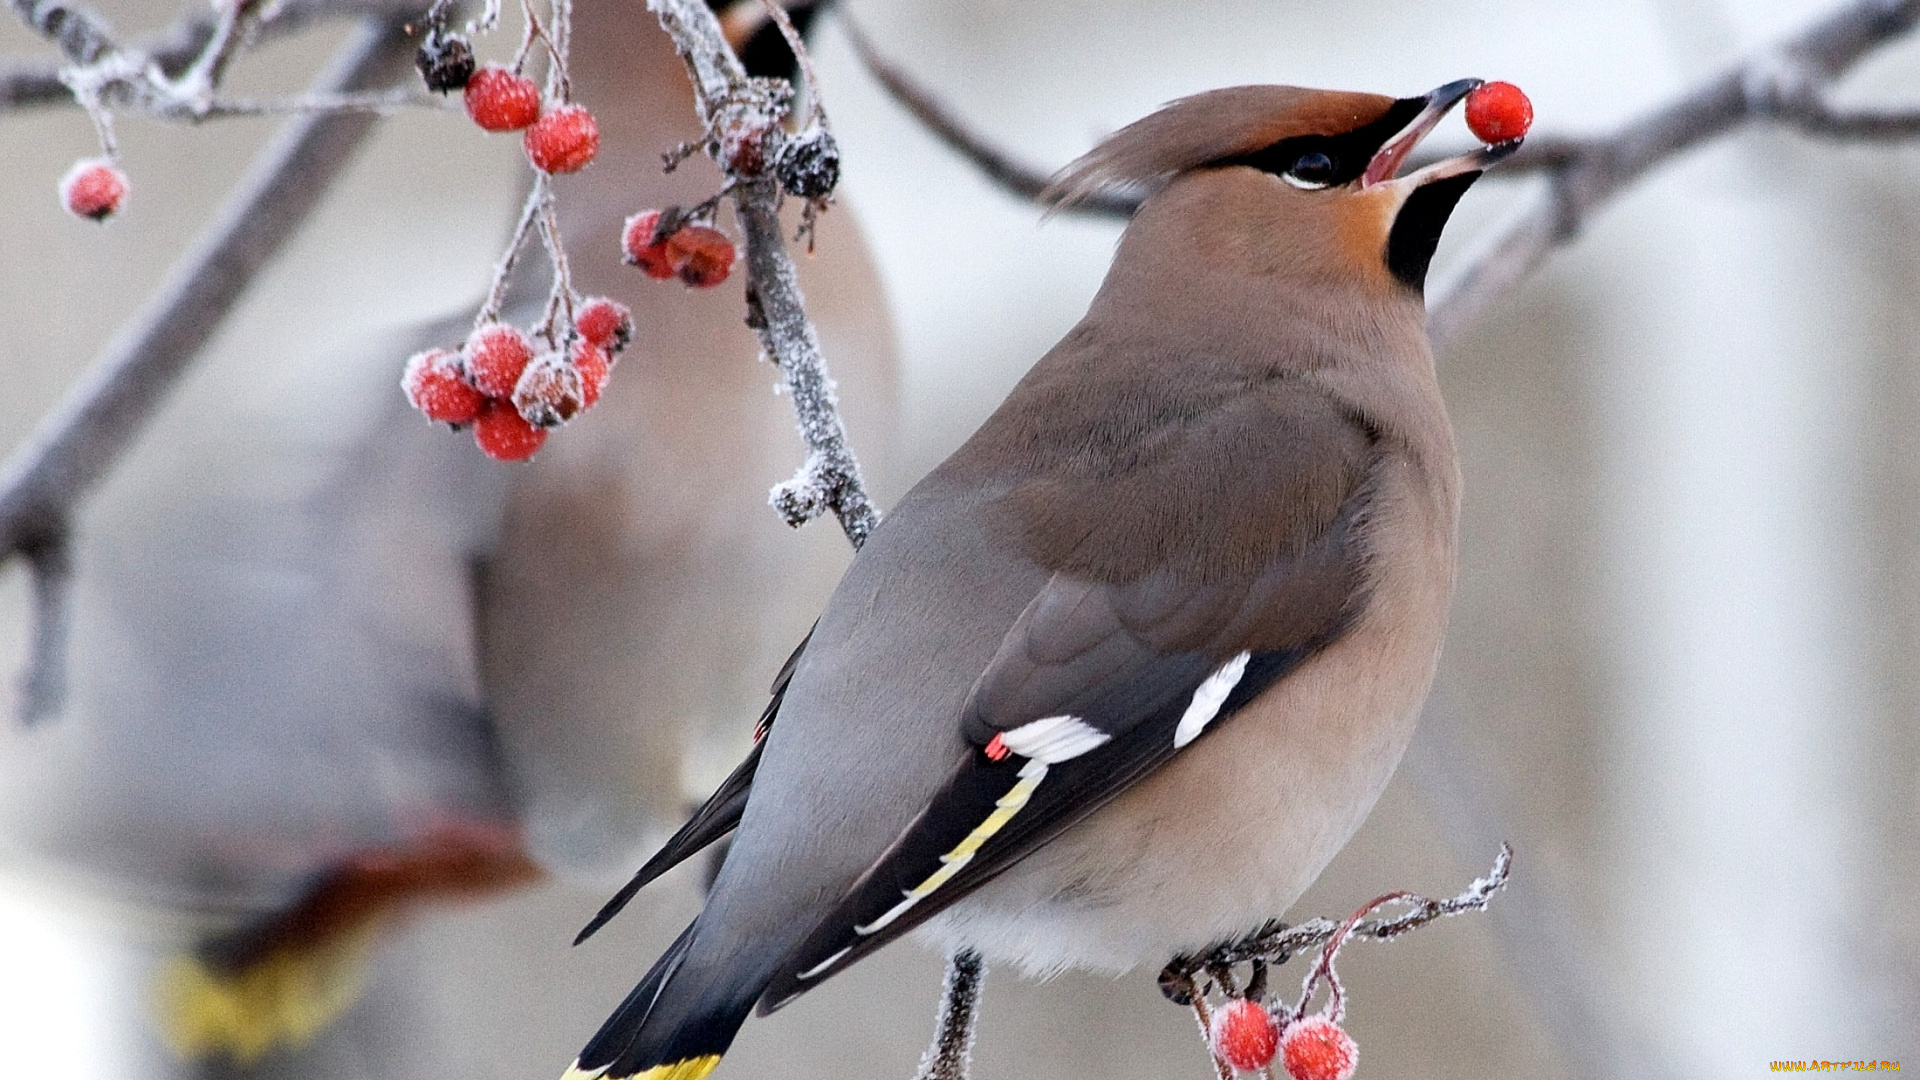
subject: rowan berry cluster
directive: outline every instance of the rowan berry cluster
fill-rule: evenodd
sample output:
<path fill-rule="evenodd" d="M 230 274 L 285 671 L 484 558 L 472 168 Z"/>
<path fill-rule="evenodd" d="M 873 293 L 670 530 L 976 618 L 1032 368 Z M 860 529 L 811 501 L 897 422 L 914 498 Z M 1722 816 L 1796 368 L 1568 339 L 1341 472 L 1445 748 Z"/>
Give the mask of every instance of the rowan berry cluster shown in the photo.
<path fill-rule="evenodd" d="M 490 456 L 503 461 L 524 461 L 541 448 L 549 433 L 598 402 L 619 354 L 632 339 L 633 325 L 630 310 L 615 301 L 598 297 L 577 307 L 571 331 L 557 348 L 536 352 L 534 337 L 511 325 L 495 322 L 478 327 L 458 352 L 442 348 L 424 351 L 409 359 L 400 385 L 412 405 L 431 419 L 458 427 L 472 426 L 477 445 Z"/>

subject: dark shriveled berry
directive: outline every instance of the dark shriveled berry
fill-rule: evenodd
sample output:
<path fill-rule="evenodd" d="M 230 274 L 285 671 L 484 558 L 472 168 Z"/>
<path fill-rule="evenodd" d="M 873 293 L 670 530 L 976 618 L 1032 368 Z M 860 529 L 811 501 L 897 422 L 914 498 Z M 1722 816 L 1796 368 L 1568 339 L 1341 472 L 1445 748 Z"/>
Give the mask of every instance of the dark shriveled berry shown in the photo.
<path fill-rule="evenodd" d="M 437 27 L 428 32 L 415 55 L 415 63 L 428 90 L 444 94 L 464 88 L 474 74 L 476 63 L 471 47 L 464 35 Z"/>
<path fill-rule="evenodd" d="M 841 159 L 836 140 L 825 129 L 813 128 L 786 140 L 775 163 L 775 173 L 783 189 L 795 197 L 806 199 L 822 198 L 832 193 L 840 177 Z"/>

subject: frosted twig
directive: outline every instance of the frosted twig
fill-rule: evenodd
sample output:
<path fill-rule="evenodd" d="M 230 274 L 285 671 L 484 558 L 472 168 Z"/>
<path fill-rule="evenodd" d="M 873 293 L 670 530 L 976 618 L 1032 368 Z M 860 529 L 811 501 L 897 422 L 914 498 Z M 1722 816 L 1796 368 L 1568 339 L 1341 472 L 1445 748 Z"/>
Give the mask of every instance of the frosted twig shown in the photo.
<path fill-rule="evenodd" d="M 83 7 L 54 0 L 10 0 L 12 7 L 28 26 L 60 45 L 65 64 L 26 63 L 0 69 L 0 112 L 33 106 L 78 104 L 62 76 L 63 69 L 94 64 L 108 54 L 118 53 L 136 60 L 135 72 L 150 63 L 161 80 L 178 80 L 204 55 L 222 19 L 219 13 L 197 6 L 160 35 L 136 47 L 121 48 L 106 22 Z M 262 9 L 253 35 L 259 42 L 283 37 L 329 19 L 375 16 L 395 20 L 419 12 L 423 0 L 280 0 Z"/>
<path fill-rule="evenodd" d="M 485 301 L 476 316 L 474 330 L 498 320 L 506 299 L 513 270 L 529 235 L 536 225 L 546 201 L 550 179 L 546 174 L 536 172 L 534 183 L 528 193 L 520 215 L 511 233 L 507 248 L 496 264 Z"/>
<path fill-rule="evenodd" d="M 1178 1003 L 1187 1005 L 1198 975 L 1228 970 L 1237 965 L 1257 962 L 1279 967 L 1302 951 L 1323 946 L 1340 932 L 1340 923 L 1317 917 L 1295 927 L 1273 920 L 1245 936 L 1218 944 L 1203 952 L 1177 957 L 1164 968 L 1160 976 L 1161 992 Z M 1493 893 L 1505 886 L 1511 869 L 1512 849 L 1503 842 L 1489 874 L 1472 882 L 1461 894 L 1447 900 L 1433 900 L 1408 893 L 1396 894 L 1391 898 L 1413 905 L 1410 910 L 1400 916 L 1359 922 L 1350 932 L 1356 937 L 1387 941 L 1444 917 L 1486 908 Z"/>
<path fill-rule="evenodd" d="M 445 111 L 459 111 L 463 108 L 460 102 L 421 92 L 412 87 L 404 86 L 385 90 L 340 94 L 313 94 L 271 99 L 217 99 L 208 104 L 201 117 L 210 119 L 233 116 L 290 115 L 356 112 L 390 115 L 404 108 L 424 108 Z"/>
<path fill-rule="evenodd" d="M 983 961 L 977 952 L 962 948 L 948 957 L 942 995 L 937 1015 L 934 1038 L 921 1059 L 915 1080 L 966 1080 L 969 1071 L 985 972 Z"/>
<path fill-rule="evenodd" d="M 77 507 L 131 444 L 260 269 L 300 227 L 376 121 L 369 113 L 345 113 L 295 118 L 266 149 L 194 247 L 175 265 L 168 279 L 143 312 L 112 343 L 35 432 L 0 468 L 0 559 L 25 555 L 45 596 L 36 606 L 41 618 L 64 619 L 64 563 L 39 554 L 52 538 L 64 538 Z M 409 64 L 412 48 L 399 24 L 383 19 L 366 19 L 315 86 L 319 93 L 342 93 L 391 80 Z M 42 623 L 25 684 L 31 691 L 20 711 L 30 721 L 58 711 L 60 626 Z"/>
<path fill-rule="evenodd" d="M 264 0 L 228 0 L 218 6 L 217 20 L 213 33 L 206 47 L 192 65 L 174 83 L 174 91 L 190 103 L 197 115 L 204 115 L 235 53 L 244 41 L 251 26 L 255 23 Z"/>
<path fill-rule="evenodd" d="M 775 488 L 769 499 L 789 523 L 797 526 L 831 509 L 854 547 L 862 546 L 881 517 L 864 489 L 858 464 L 851 449 L 814 328 L 805 311 L 793 262 L 779 224 L 780 187 L 768 170 L 786 133 L 779 123 L 791 94 L 783 82 L 750 79 L 728 46 L 715 15 L 699 0 L 648 0 L 688 68 L 710 152 L 720 159 L 721 125 L 746 125 L 765 132 L 767 152 L 744 164 L 742 154 L 720 164 L 729 173 L 728 192 L 746 240 L 749 323 L 757 332 L 764 352 L 779 366 L 795 407 L 799 429 L 808 450 L 807 463 L 796 478 Z"/>
<path fill-rule="evenodd" d="M 800 32 L 795 26 L 780 0 L 760 0 L 762 6 L 779 30 L 804 73 L 808 92 L 809 112 L 807 124 L 818 122 L 825 126 L 827 122 L 819 82 L 812 63 L 810 53 Z"/>

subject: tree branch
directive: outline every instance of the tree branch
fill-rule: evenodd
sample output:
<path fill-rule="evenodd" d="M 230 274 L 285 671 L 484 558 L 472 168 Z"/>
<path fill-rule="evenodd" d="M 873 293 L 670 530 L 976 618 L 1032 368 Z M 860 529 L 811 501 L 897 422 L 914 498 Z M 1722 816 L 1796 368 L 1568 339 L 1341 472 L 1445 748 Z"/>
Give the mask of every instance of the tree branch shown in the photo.
<path fill-rule="evenodd" d="M 1920 0 L 1855 0 L 1796 35 L 1736 65 L 1664 106 L 1657 107 L 1608 136 L 1576 143 L 1548 173 L 1546 189 L 1518 214 L 1484 240 L 1429 292 L 1429 328 L 1437 349 L 1443 348 L 1473 319 L 1539 265 L 1549 251 L 1578 235 L 1593 212 L 1651 169 L 1674 156 L 1752 121 L 1777 121 L 1823 137 L 1893 138 L 1901 132 L 1920 133 L 1915 121 L 1886 122 L 1893 114 L 1845 114 L 1826 107 L 1825 94 L 1830 83 L 1872 50 L 1908 33 L 1920 18 Z"/>
<path fill-rule="evenodd" d="M 303 118 L 290 123 L 261 156 L 196 245 L 178 263 L 144 312 L 109 345 L 93 368 L 0 470 L 0 559 L 26 554 L 44 589 L 58 589 L 58 580 L 47 576 L 48 560 L 35 555 L 56 538 L 63 542 L 77 506 L 124 453 L 263 266 L 300 227 L 376 122 L 368 113 L 345 113 Z M 397 22 L 369 17 L 316 84 L 317 92 L 340 93 L 390 81 L 410 60 L 412 46 Z M 57 712 L 59 678 L 46 667 L 60 662 L 57 649 L 36 649 L 20 712 L 29 721 Z M 63 600 L 40 603 L 40 614 L 64 612 Z M 58 643 L 43 623 L 37 641 Z"/>
<path fill-rule="evenodd" d="M 1037 202 L 1051 181 L 1051 174 L 1004 151 L 972 132 L 957 115 L 897 66 L 885 59 L 844 6 L 838 13 L 838 22 L 865 68 L 895 100 L 947 146 L 979 169 L 987 178 L 1018 197 Z M 1140 203 L 1140 196 L 1130 193 L 1100 192 L 1058 209 L 1063 213 L 1128 218 Z"/>
<path fill-rule="evenodd" d="M 108 53 L 126 51 L 152 62 L 166 79 L 179 79 L 206 52 L 219 24 L 218 14 L 202 9 L 181 18 L 163 34 L 132 50 L 123 50 L 105 21 L 84 8 L 51 0 L 11 0 L 12 7 L 28 26 L 59 44 L 68 64 L 91 64 Z M 373 17 L 395 22 L 419 15 L 427 0 L 285 0 L 271 7 L 255 27 L 254 42 L 284 37 L 331 19 Z M 73 93 L 61 79 L 62 64 L 29 63 L 0 69 L 0 113 L 36 106 L 75 105 Z"/>
<path fill-rule="evenodd" d="M 1436 347 L 1441 349 L 1490 304 L 1511 290 L 1556 247 L 1576 237 L 1592 214 L 1651 169 L 1677 155 L 1750 123 L 1774 123 L 1816 138 L 1857 141 L 1894 141 L 1920 138 L 1920 109 L 1853 110 L 1834 107 L 1827 96 L 1831 83 L 1872 51 L 1909 33 L 1920 18 L 1920 0 L 1853 0 L 1798 34 L 1763 51 L 1606 136 L 1589 138 L 1535 136 L 1489 176 L 1499 178 L 1545 174 L 1546 192 L 1479 244 L 1429 291 L 1429 328 Z M 881 55 L 844 11 L 839 19 L 861 61 L 892 97 L 944 143 L 1002 187 L 1020 197 L 1036 201 L 1051 179 L 1045 171 L 1017 159 L 968 129 L 944 104 Z M 1124 219 L 1138 207 L 1138 196 L 1108 195 L 1064 209 Z M 1408 163 L 1409 171 L 1446 155 L 1428 153 Z"/>
<path fill-rule="evenodd" d="M 688 67 L 710 152 L 728 173 L 727 188 L 747 243 L 749 323 L 758 333 L 764 352 L 781 368 L 809 455 L 796 477 L 774 488 L 769 500 L 790 525 L 798 526 L 831 510 L 856 549 L 863 545 L 881 517 L 865 490 L 857 461 L 851 449 L 814 328 L 807 315 L 778 216 L 782 190 L 766 164 L 777 160 L 784 130 L 780 124 L 792 91 L 783 81 L 751 80 L 725 41 L 717 18 L 700 0 L 648 0 Z M 725 157 L 721 148 L 740 139 L 746 131 L 765 141 L 763 153 Z"/>

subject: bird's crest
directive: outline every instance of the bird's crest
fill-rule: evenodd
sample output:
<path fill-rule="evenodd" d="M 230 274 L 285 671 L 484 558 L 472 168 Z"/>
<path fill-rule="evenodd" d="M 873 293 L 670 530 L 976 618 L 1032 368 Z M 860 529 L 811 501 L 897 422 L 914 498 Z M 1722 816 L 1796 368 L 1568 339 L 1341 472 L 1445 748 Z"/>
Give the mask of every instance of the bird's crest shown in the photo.
<path fill-rule="evenodd" d="M 1181 98 L 1116 132 L 1056 175 L 1041 198 L 1055 205 L 1068 205 L 1099 194 L 1151 190 L 1180 172 L 1249 153 L 1295 135 L 1342 135 L 1380 119 L 1395 103 L 1394 98 L 1375 94 L 1317 90 L 1275 85 L 1249 85 L 1213 90 Z"/>

